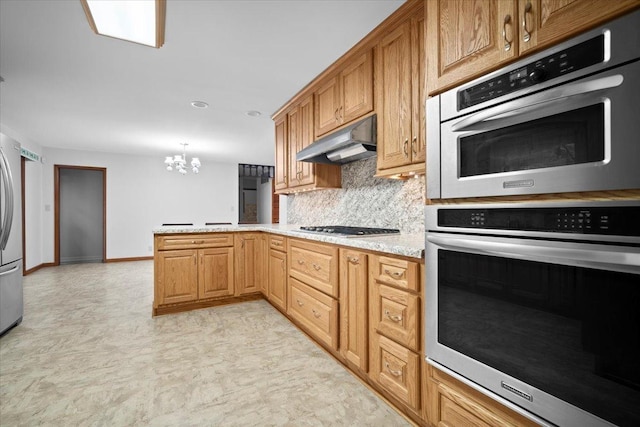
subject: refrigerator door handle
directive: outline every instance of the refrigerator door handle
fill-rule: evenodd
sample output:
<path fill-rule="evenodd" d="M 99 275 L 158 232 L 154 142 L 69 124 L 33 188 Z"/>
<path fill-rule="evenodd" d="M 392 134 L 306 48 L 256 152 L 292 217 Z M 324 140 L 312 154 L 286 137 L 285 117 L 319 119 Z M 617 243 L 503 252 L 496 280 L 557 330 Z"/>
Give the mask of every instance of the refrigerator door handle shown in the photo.
<path fill-rule="evenodd" d="M 19 265 L 17 265 L 12 268 L 11 269 L 4 272 L 0 273 L 0 276 L 2 276 L 10 274 L 14 272 L 19 269 Z"/>
<path fill-rule="evenodd" d="M 4 250 L 7 244 L 13 219 L 14 200 L 13 187 L 13 181 L 8 162 L 1 148 L 0 149 L 0 160 L 2 163 L 1 173 L 2 171 L 2 183 L 4 187 L 6 198 L 4 217 L 1 224 L 2 226 L 2 234 L 0 237 L 0 249 Z"/>

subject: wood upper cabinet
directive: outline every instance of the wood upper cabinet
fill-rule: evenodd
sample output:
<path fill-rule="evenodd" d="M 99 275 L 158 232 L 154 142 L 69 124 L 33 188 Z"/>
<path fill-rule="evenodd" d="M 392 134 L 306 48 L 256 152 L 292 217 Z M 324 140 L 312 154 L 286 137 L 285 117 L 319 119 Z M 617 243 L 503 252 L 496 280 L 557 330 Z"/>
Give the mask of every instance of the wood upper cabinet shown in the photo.
<path fill-rule="evenodd" d="M 376 101 L 378 117 L 378 129 L 377 166 L 379 175 L 394 174 L 405 170 L 392 170 L 410 165 L 415 165 L 412 170 L 421 171 L 425 158 L 425 117 L 424 113 L 425 91 L 425 57 L 424 50 L 425 30 L 424 12 L 421 7 L 417 12 L 382 39 L 376 48 Z"/>
<path fill-rule="evenodd" d="M 275 120 L 275 155 L 276 159 L 274 183 L 274 187 L 276 191 L 286 189 L 288 186 L 288 173 L 289 165 L 288 161 L 289 157 L 288 152 L 287 116 L 285 115 Z"/>
<path fill-rule="evenodd" d="M 365 373 L 368 371 L 368 254 L 348 249 L 340 249 L 339 255 L 340 261 L 339 301 L 340 311 L 340 353 L 350 367 L 357 369 Z"/>
<path fill-rule="evenodd" d="M 314 109 L 313 96 L 311 94 L 274 119 L 275 123 L 276 155 L 275 192 L 279 194 L 285 194 L 299 191 L 323 188 L 339 188 L 341 184 L 341 171 L 340 166 L 296 161 L 296 153 L 314 142 Z"/>
<path fill-rule="evenodd" d="M 517 59 L 522 55 L 537 51 L 594 27 L 639 6 L 640 0 L 623 0 L 619 1 L 601 0 L 435 0 L 426 2 L 428 52 L 427 65 L 427 85 L 429 96 L 438 93 L 489 72 Z"/>
<path fill-rule="evenodd" d="M 236 278 L 235 295 L 241 295 L 260 292 L 262 288 L 262 282 L 266 280 L 264 273 L 264 258 L 262 233 L 239 233 L 235 235 L 236 263 Z"/>
<path fill-rule="evenodd" d="M 318 138 L 349 122 L 359 118 L 372 111 L 374 106 L 373 93 L 373 68 L 372 51 L 367 52 L 355 58 L 336 75 L 328 79 L 315 90 L 315 137 Z"/>
<path fill-rule="evenodd" d="M 309 96 L 288 113 L 289 157 L 289 187 L 293 187 L 314 184 L 314 163 L 296 161 L 296 154 L 303 149 L 310 145 L 314 141 L 313 120 L 313 97 Z"/>

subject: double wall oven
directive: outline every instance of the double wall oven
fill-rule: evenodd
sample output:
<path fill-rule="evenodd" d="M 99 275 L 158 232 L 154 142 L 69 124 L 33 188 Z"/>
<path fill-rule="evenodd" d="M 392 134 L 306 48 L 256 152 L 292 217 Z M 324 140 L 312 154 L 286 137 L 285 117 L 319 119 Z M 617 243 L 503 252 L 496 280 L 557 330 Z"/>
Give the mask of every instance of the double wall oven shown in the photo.
<path fill-rule="evenodd" d="M 432 199 L 468 198 L 463 204 L 430 204 L 425 210 L 426 248 L 425 343 L 428 362 L 543 426 L 640 426 L 640 200 L 613 201 L 573 200 L 540 202 L 468 203 L 477 197 L 640 189 L 640 10 L 427 101 L 427 198 Z"/>
<path fill-rule="evenodd" d="M 426 355 L 429 362 L 541 424 L 578 427 L 607 425 L 640 426 L 640 202 L 549 203 L 431 205 L 426 209 Z"/>

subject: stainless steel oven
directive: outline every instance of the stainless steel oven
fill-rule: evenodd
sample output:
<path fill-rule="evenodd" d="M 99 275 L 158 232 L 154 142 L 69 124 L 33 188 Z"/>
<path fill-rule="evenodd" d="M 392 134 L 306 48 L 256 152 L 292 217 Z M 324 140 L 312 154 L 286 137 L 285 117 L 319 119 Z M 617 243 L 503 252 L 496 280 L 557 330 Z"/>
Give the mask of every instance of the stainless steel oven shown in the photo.
<path fill-rule="evenodd" d="M 427 361 L 475 388 L 543 425 L 586 427 L 605 425 L 640 426 L 640 201 L 599 202 L 433 205 L 426 207 L 426 258 L 425 337 Z"/>
<path fill-rule="evenodd" d="M 427 100 L 427 129 L 429 143 L 427 149 L 427 197 L 432 198 L 449 198 L 631 189 L 640 188 L 640 175 L 637 171 L 640 145 L 640 10 L 608 24 L 435 97 Z"/>

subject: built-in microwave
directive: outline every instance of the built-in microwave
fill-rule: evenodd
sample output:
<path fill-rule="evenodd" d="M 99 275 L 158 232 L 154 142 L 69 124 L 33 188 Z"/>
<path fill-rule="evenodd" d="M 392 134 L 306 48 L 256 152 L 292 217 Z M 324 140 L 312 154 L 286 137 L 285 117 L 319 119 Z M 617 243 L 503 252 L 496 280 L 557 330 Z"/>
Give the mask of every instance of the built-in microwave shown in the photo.
<path fill-rule="evenodd" d="M 640 201 L 584 202 L 428 205 L 425 212 L 426 246 L 425 342 L 427 362 L 543 426 L 579 427 L 640 425 Z"/>
<path fill-rule="evenodd" d="M 432 199 L 631 189 L 640 189 L 640 175 L 638 169 L 640 151 L 640 11 L 636 11 L 601 27 L 432 98 L 427 101 L 427 197 Z"/>

